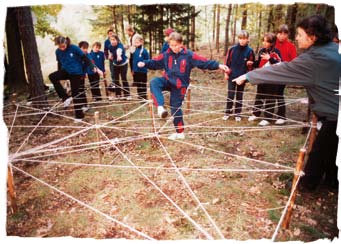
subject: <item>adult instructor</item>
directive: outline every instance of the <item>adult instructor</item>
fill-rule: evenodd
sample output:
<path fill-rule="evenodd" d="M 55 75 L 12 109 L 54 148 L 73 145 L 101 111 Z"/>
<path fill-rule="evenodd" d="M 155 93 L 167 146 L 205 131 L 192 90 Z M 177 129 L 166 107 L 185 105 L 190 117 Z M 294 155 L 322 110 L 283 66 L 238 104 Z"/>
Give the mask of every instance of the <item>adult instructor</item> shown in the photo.
<path fill-rule="evenodd" d="M 338 112 L 339 98 L 336 93 L 339 88 L 341 57 L 338 51 L 339 46 L 336 43 L 332 42 L 331 33 L 325 18 L 321 16 L 315 15 L 302 20 L 297 27 L 296 40 L 299 48 L 305 51 L 291 62 L 283 62 L 279 64 L 252 71 L 233 80 L 239 85 L 243 84 L 247 80 L 252 84 L 261 84 L 265 83 L 274 84 L 303 85 L 315 103 L 311 103 L 311 109 L 322 123 L 322 127 L 319 131 L 311 150 L 304 170 L 306 174 L 302 177 L 301 186 L 305 190 L 314 191 L 323 179 L 325 184 L 336 189 L 338 186 L 336 158 L 338 145 L 338 138 L 336 134 Z"/>

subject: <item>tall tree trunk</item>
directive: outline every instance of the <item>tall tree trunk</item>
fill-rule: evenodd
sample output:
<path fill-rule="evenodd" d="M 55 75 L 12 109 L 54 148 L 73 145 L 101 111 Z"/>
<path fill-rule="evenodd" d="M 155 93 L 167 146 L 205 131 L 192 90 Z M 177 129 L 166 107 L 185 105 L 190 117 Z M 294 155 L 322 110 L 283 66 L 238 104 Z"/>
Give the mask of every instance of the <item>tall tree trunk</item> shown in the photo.
<path fill-rule="evenodd" d="M 190 46 L 192 50 L 195 50 L 195 30 L 196 32 L 195 23 L 195 6 L 192 6 L 191 9 L 191 25 L 190 42 Z"/>
<path fill-rule="evenodd" d="M 226 56 L 228 50 L 229 44 L 229 29 L 231 14 L 232 8 L 232 4 L 229 4 L 228 7 L 228 11 L 226 19 L 225 32 L 225 39 L 224 52 L 224 56 Z"/>
<path fill-rule="evenodd" d="M 258 39 L 257 44 L 257 46 L 255 52 L 258 53 L 260 40 L 261 40 L 261 34 L 262 24 L 262 20 L 263 14 L 262 16 L 262 11 L 259 12 L 258 25 L 258 33 L 257 37 L 258 35 L 257 41 Z"/>
<path fill-rule="evenodd" d="M 44 85 L 39 56 L 34 30 L 31 12 L 31 7 L 17 7 L 17 16 L 18 24 L 20 35 L 22 42 L 25 61 L 25 65 L 31 98 L 32 103 L 33 101 L 33 106 L 38 107 L 46 107 L 47 103 L 47 99 L 44 88 Z"/>
<path fill-rule="evenodd" d="M 279 25 L 283 24 L 285 20 L 283 18 L 284 14 L 282 13 L 283 7 L 283 5 L 281 4 L 279 4 L 275 6 L 274 16 L 273 27 L 271 30 L 271 31 L 275 32 Z"/>
<path fill-rule="evenodd" d="M 7 13 L 5 26 L 7 42 L 7 49 L 8 65 L 5 72 L 8 79 L 8 87 L 10 91 L 15 91 L 21 93 L 21 92 L 26 93 L 28 92 L 28 86 L 25 74 L 24 65 L 21 42 L 20 40 L 20 36 L 16 14 L 16 8 L 8 8 Z"/>
<path fill-rule="evenodd" d="M 131 25 L 132 25 L 131 14 L 131 13 L 133 6 L 132 5 L 128 5 L 127 8 L 127 16 L 128 24 Z"/>
<path fill-rule="evenodd" d="M 215 39 L 215 35 L 216 35 L 215 31 L 216 27 L 216 9 L 217 5 L 215 3 L 213 6 L 213 25 L 212 29 L 213 33 L 212 37 L 213 36 L 212 41 L 214 44 Z"/>
<path fill-rule="evenodd" d="M 268 23 L 267 28 L 267 32 L 270 32 L 271 28 L 272 30 L 273 24 L 273 17 L 274 13 L 273 15 L 274 8 L 273 4 L 270 4 L 269 7 L 270 11 L 269 9 Z"/>
<path fill-rule="evenodd" d="M 217 4 L 217 16 L 216 20 L 217 18 L 216 23 L 216 47 L 217 53 L 219 53 L 219 49 L 220 49 L 219 45 L 220 33 L 220 4 Z"/>
<path fill-rule="evenodd" d="M 233 41 L 235 44 L 236 40 L 236 28 L 237 18 L 238 8 L 238 4 L 235 4 L 234 7 L 234 15 L 233 30 Z"/>
<path fill-rule="evenodd" d="M 288 23 L 289 33 L 289 39 L 294 40 L 295 38 L 296 19 L 297 17 L 298 5 L 296 2 L 295 4 L 289 5 L 287 10 L 286 21 L 287 25 Z"/>
<path fill-rule="evenodd" d="M 118 29 L 116 17 L 116 6 L 112 6 L 112 13 L 113 23 L 114 31 L 117 35 L 118 32 Z"/>
<path fill-rule="evenodd" d="M 247 4 L 243 4 L 242 6 L 243 8 L 242 15 L 242 19 L 241 28 L 242 30 L 246 30 L 247 24 Z"/>

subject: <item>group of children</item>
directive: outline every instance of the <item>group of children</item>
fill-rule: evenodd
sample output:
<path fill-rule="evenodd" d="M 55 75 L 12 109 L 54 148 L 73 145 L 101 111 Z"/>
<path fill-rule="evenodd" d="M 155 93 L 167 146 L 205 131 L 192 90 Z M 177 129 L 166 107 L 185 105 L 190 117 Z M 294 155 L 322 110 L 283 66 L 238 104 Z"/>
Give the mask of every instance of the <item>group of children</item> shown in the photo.
<path fill-rule="evenodd" d="M 239 43 L 228 50 L 224 64 L 220 64 L 216 61 L 209 60 L 185 48 L 183 44 L 182 35 L 170 28 L 165 30 L 166 37 L 162 52 L 157 57 L 150 59 L 148 51 L 143 47 L 144 40 L 141 35 L 134 32 L 132 28 L 128 28 L 128 34 L 130 38 L 130 43 L 128 47 L 122 44 L 117 34 L 114 34 L 112 30 L 108 30 L 108 38 L 104 44 L 104 52 L 100 51 L 101 43 L 95 42 L 92 46 L 92 51 L 88 53 L 89 44 L 84 41 L 80 42 L 78 47 L 71 44 L 69 38 L 57 37 L 55 43 L 59 47 L 56 51 L 57 60 L 60 68 L 49 76 L 59 96 L 64 102 L 64 106 L 68 106 L 72 100 L 65 92 L 60 84 L 60 79 L 69 79 L 71 83 L 71 89 L 76 119 L 82 119 L 88 107 L 84 87 L 84 74 L 88 75 L 92 95 L 95 101 L 101 100 L 101 95 L 99 85 L 100 76 L 105 77 L 104 61 L 108 58 L 112 82 L 108 89 L 115 94 L 117 98 L 123 95 L 125 99 L 130 99 L 130 89 L 127 77 L 129 59 L 126 54 L 126 49 L 130 50 L 130 63 L 134 84 L 137 88 L 138 96 L 142 99 L 147 99 L 147 69 L 157 69 L 164 70 L 162 77 L 153 78 L 150 82 L 151 95 L 160 118 L 166 118 L 168 113 L 164 106 L 164 100 L 163 91 L 170 91 L 170 108 L 176 132 L 168 138 L 173 139 L 184 139 L 184 124 L 181 107 L 189 85 L 190 75 L 192 68 L 197 67 L 201 69 L 222 69 L 225 73 L 225 78 L 228 82 L 228 93 L 224 121 L 234 114 L 235 121 L 240 121 L 243 104 L 243 95 L 244 85 L 237 85 L 231 80 L 253 69 L 275 64 L 283 60 L 288 61 L 296 56 L 295 46 L 287 40 L 288 28 L 285 24 L 279 28 L 278 35 L 287 36 L 280 41 L 284 56 L 276 47 L 276 36 L 271 33 L 264 34 L 263 47 L 259 52 L 257 60 L 253 50 L 248 46 L 249 40 L 249 33 L 243 29 L 238 36 Z M 283 93 L 284 86 L 267 85 L 258 85 L 252 116 L 247 120 L 252 121 L 260 117 L 262 111 L 264 111 L 264 119 L 258 124 L 263 126 L 268 125 L 274 114 L 275 103 L 282 108 L 277 116 L 276 124 L 285 124 L 285 110 Z M 122 81 L 121 87 L 120 77 Z"/>
<path fill-rule="evenodd" d="M 234 115 L 236 122 L 241 121 L 241 113 L 243 105 L 243 94 L 245 83 L 241 85 L 237 85 L 233 80 L 243 74 L 254 69 L 276 64 L 282 61 L 291 61 L 297 56 L 295 46 L 288 39 L 289 30 L 287 25 L 281 25 L 277 31 L 277 36 L 273 33 L 266 33 L 263 37 L 263 47 L 260 49 L 256 58 L 253 50 L 248 46 L 249 38 L 249 33 L 243 29 L 238 35 L 238 44 L 231 47 L 226 56 L 225 63 L 230 69 L 230 73 L 225 74 L 225 79 L 228 80 L 228 93 L 224 120 L 228 120 L 231 115 Z M 286 85 L 268 84 L 258 84 L 254 105 L 252 108 L 252 115 L 248 117 L 248 121 L 253 121 L 260 118 L 259 126 L 268 126 L 274 119 L 277 126 L 286 123 L 285 114 L 284 89 Z M 274 113 L 277 106 L 277 114 Z M 263 117 L 261 115 L 263 111 Z M 233 111 L 234 104 L 234 113 Z"/>
<path fill-rule="evenodd" d="M 89 47 L 89 43 L 85 41 L 79 42 L 78 46 L 71 44 L 71 40 L 67 37 L 59 36 L 55 38 L 55 45 L 58 47 L 55 52 L 58 64 L 58 70 L 50 74 L 49 78 L 54 86 L 58 96 L 62 99 L 64 107 L 68 107 L 73 100 L 76 122 L 80 121 L 84 118 L 84 114 L 89 108 L 86 97 L 85 82 L 85 76 L 87 76 L 90 84 L 90 88 L 93 99 L 96 101 L 102 100 L 101 92 L 99 84 L 101 75 L 105 79 L 105 59 L 109 60 L 109 65 L 112 81 L 112 83 L 108 86 L 108 90 L 112 92 L 119 98 L 123 95 L 125 99 L 131 100 L 129 84 L 127 80 L 128 58 L 125 52 L 125 48 L 116 34 L 109 30 L 108 33 L 108 38 L 104 43 L 104 52 L 100 51 L 101 47 L 101 42 L 96 42 L 92 45 L 92 49 L 90 53 L 88 51 Z M 143 39 L 141 35 L 137 35 L 134 39 L 134 51 L 129 59 L 134 60 L 131 67 L 135 85 L 136 85 L 139 98 L 143 99 L 147 99 L 147 90 L 146 86 L 147 82 L 147 69 L 137 67 L 137 62 L 149 59 L 149 53 L 143 46 Z M 60 80 L 69 80 L 71 87 L 71 97 L 61 84 Z M 120 77 L 123 85 L 120 84 Z M 108 97 L 111 101 L 112 96 Z"/>

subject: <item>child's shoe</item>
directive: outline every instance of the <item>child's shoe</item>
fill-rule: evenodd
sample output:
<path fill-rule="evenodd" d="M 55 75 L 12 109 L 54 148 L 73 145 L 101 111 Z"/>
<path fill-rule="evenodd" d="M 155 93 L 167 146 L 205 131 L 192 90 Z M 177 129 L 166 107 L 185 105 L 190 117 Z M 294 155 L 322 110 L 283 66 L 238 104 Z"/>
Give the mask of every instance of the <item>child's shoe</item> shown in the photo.
<path fill-rule="evenodd" d="M 71 104 L 72 100 L 72 97 L 70 97 L 66 99 L 63 103 L 63 107 L 67 107 Z"/>
<path fill-rule="evenodd" d="M 157 111 L 159 117 L 162 118 L 166 118 L 168 115 L 167 109 L 166 111 L 163 106 L 158 106 Z"/>
<path fill-rule="evenodd" d="M 224 115 L 222 119 L 225 121 L 229 119 L 229 116 L 228 115 Z"/>
<path fill-rule="evenodd" d="M 185 137 L 184 132 L 180 133 L 174 133 L 169 136 L 168 139 L 173 140 L 181 139 L 185 139 Z"/>
<path fill-rule="evenodd" d="M 281 119 L 277 119 L 275 122 L 276 125 L 282 125 L 286 123 L 286 120 L 280 118 Z"/>
<path fill-rule="evenodd" d="M 90 108 L 89 106 L 83 106 L 82 109 L 83 113 L 87 112 Z"/>
<path fill-rule="evenodd" d="M 241 117 L 237 116 L 236 115 L 235 120 L 236 122 L 240 122 L 241 121 Z"/>
<path fill-rule="evenodd" d="M 260 121 L 258 125 L 261 126 L 266 126 L 270 124 L 270 122 L 266 120 L 261 120 L 263 121 Z"/>
<path fill-rule="evenodd" d="M 253 121 L 257 119 L 257 117 L 253 115 L 249 117 L 248 120 L 248 121 L 252 122 L 250 121 Z"/>

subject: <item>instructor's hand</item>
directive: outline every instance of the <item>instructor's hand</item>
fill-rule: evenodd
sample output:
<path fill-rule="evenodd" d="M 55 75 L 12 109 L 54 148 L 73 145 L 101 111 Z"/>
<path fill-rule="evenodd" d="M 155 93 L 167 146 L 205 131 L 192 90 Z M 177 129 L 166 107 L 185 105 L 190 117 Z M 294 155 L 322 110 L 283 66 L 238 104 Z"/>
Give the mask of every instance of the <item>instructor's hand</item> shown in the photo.
<path fill-rule="evenodd" d="M 241 85 L 244 84 L 247 79 L 246 80 L 246 75 L 244 75 L 246 74 L 242 75 L 232 80 L 232 81 L 237 83 L 237 85 Z"/>

